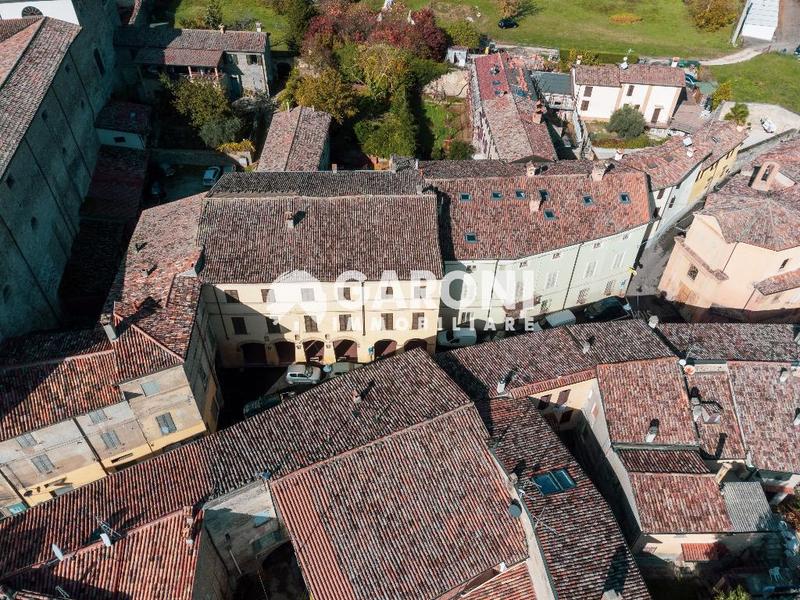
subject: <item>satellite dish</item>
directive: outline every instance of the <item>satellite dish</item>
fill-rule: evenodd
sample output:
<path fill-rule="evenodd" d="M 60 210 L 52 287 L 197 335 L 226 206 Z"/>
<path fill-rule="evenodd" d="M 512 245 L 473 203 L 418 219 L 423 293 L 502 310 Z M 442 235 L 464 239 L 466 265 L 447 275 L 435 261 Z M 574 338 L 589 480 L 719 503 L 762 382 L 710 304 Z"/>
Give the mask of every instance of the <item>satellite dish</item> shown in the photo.
<path fill-rule="evenodd" d="M 52 545 L 51 543 L 51 548 L 54 554 L 59 561 L 61 561 L 65 560 L 65 556 L 61 549 L 60 550 L 59 546 L 54 543 Z"/>
<path fill-rule="evenodd" d="M 508 513 L 512 518 L 517 519 L 521 517 L 522 513 L 522 509 L 519 503 L 514 501 L 508 506 Z"/>
<path fill-rule="evenodd" d="M 103 543 L 106 547 L 111 547 L 112 545 L 112 541 L 110 537 L 107 533 L 102 533 L 101 532 L 100 537 Z"/>

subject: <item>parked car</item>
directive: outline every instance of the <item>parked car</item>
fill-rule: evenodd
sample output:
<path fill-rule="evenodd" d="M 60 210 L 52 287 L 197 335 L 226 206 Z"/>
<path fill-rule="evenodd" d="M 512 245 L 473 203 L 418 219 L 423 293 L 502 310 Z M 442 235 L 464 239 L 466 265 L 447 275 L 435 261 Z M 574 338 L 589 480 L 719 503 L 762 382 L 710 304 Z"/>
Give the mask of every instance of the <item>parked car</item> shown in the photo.
<path fill-rule="evenodd" d="M 630 304 L 615 296 L 605 298 L 590 305 L 585 309 L 584 314 L 588 320 L 615 320 L 627 317 L 631 315 L 632 311 Z"/>
<path fill-rule="evenodd" d="M 278 393 L 265 395 L 244 405 L 243 410 L 243 416 L 247 418 L 280 404 L 284 401 L 295 397 L 296 392 L 291 390 Z"/>
<path fill-rule="evenodd" d="M 443 347 L 454 348 L 469 346 L 473 345 L 477 343 L 477 332 L 473 329 L 457 329 L 453 330 L 446 330 L 440 331 L 437 335 L 437 344 Z"/>
<path fill-rule="evenodd" d="M 538 322 L 533 324 L 531 331 L 541 331 L 558 327 L 575 324 L 577 321 L 575 314 L 570 310 L 562 310 L 550 314 L 546 316 Z"/>
<path fill-rule="evenodd" d="M 684 69 L 687 68 L 695 69 L 695 70 L 700 68 L 701 64 L 698 60 L 679 60 L 677 67 Z"/>
<path fill-rule="evenodd" d="M 217 181 L 220 177 L 222 172 L 221 168 L 217 166 L 213 166 L 206 169 L 203 176 L 203 185 L 207 187 L 212 187 Z"/>
<path fill-rule="evenodd" d="M 685 79 L 685 83 L 691 88 L 695 88 L 697 85 L 697 79 L 692 75 L 688 73 L 684 73 Z"/>
<path fill-rule="evenodd" d="M 288 367 L 285 379 L 289 384 L 317 384 L 322 378 L 322 370 L 318 367 L 302 364 L 296 364 Z"/>
<path fill-rule="evenodd" d="M 795 56 L 800 57 L 800 45 L 795 49 L 794 54 Z"/>
<path fill-rule="evenodd" d="M 502 29 L 517 28 L 518 24 L 514 19 L 510 18 L 502 18 L 498 23 L 498 27 Z"/>
<path fill-rule="evenodd" d="M 762 117 L 760 120 L 762 127 L 765 132 L 772 134 L 776 132 L 776 127 L 774 123 L 770 119 L 766 117 Z"/>

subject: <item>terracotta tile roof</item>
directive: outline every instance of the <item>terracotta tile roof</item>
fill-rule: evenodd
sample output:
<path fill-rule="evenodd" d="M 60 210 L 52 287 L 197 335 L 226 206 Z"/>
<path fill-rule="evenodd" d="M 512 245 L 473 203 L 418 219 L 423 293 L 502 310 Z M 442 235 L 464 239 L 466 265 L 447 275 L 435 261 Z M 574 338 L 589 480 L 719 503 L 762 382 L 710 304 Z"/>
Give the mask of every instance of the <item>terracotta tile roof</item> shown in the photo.
<path fill-rule="evenodd" d="M 77 25 L 55 19 L 36 17 L 3 21 L 3 32 L 0 44 L 0 54 L 3 58 L 0 64 L 0 129 L 3 133 L 0 143 L 0 174 L 4 173 L 38 110 L 70 46 L 80 29 Z"/>
<path fill-rule="evenodd" d="M 198 507 L 209 499 L 221 496 L 258 479 L 266 471 L 276 478 L 333 457 L 469 404 L 469 400 L 423 350 L 416 350 L 365 366 L 345 376 L 328 381 L 300 395 L 296 399 L 225 429 L 79 488 L 53 501 L 39 505 L 14 518 L 0 521 L 0 576 L 52 558 L 49 545 L 40 543 L 41 538 L 51 540 L 67 552 L 83 547 L 97 527 L 95 516 L 105 519 L 111 527 L 121 532 L 155 520 L 186 506 Z M 359 410 L 353 415 L 352 390 L 363 393 Z M 164 473 L 178 474 L 179 480 L 164 477 Z"/>
<path fill-rule="evenodd" d="M 434 194 L 408 196 L 368 196 L 310 199 L 306 197 L 214 198 L 207 201 L 201 220 L 198 240 L 205 250 L 206 263 L 202 275 L 205 281 L 236 283 L 268 283 L 290 273 L 305 272 L 322 281 L 333 281 L 348 270 L 358 270 L 372 280 L 379 280 L 383 271 L 395 271 L 400 279 L 410 279 L 413 271 L 429 271 L 441 278 L 443 269 L 438 245 L 437 204 Z M 285 224 L 287 212 L 295 215 L 296 225 L 291 229 Z M 272 231 L 270 236 L 263 235 L 264 230 Z M 409 222 L 416 224 L 412 229 L 407 226 Z"/>
<path fill-rule="evenodd" d="M 117 383 L 178 364 L 175 359 L 135 332 L 128 332 L 112 344 L 100 330 L 80 331 L 29 335 L 4 341 L 0 347 L 0 361 L 4 365 L 0 370 L 0 442 L 122 401 Z"/>
<path fill-rule="evenodd" d="M 436 186 L 445 196 L 442 230 L 442 250 L 446 260 L 469 260 L 495 258 L 520 258 L 623 232 L 644 225 L 650 221 L 649 196 L 645 175 L 632 170 L 612 169 L 598 182 L 583 174 L 550 176 L 549 171 L 541 175 L 517 177 L 437 180 Z M 550 197 L 540 205 L 540 190 L 546 190 Z M 467 242 L 466 233 L 475 233 L 478 242 Z M 629 203 L 623 203 L 620 196 L 628 193 Z M 593 201 L 587 205 L 583 196 L 590 196 Z M 492 198 L 494 192 L 501 194 L 501 199 Z"/>
<path fill-rule="evenodd" d="M 165 27 L 129 27 L 118 27 L 115 34 L 115 45 L 123 47 L 144 48 L 183 49 L 203 51 L 244 52 L 251 53 L 265 53 L 267 46 L 268 34 L 248 31 L 227 31 L 187 29 L 173 29 Z"/>
<path fill-rule="evenodd" d="M 223 50 L 208 50 L 181 48 L 154 48 L 146 47 L 138 50 L 133 60 L 134 63 L 144 65 L 159 65 L 182 66 L 213 68 L 219 66 L 223 55 Z"/>
<path fill-rule="evenodd" d="M 563 327 L 521 335 L 438 354 L 434 358 L 473 398 L 483 398 L 495 394 L 497 382 L 514 369 L 515 373 L 505 389 L 511 393 L 535 393 L 537 384 L 552 385 L 554 380 L 576 376 L 581 380 L 599 364 L 622 362 L 641 359 L 653 359 L 673 356 L 671 352 L 644 322 L 636 319 L 598 324 L 588 324 Z M 582 351 L 583 341 L 592 338 L 593 342 L 588 353 Z"/>
<path fill-rule="evenodd" d="M 147 177 L 148 156 L 146 151 L 122 147 L 101 146 L 86 199 L 81 208 L 81 215 L 88 218 L 126 222 L 135 222 L 140 210 Z"/>
<path fill-rule="evenodd" d="M 617 449 L 617 454 L 628 472 L 706 474 L 710 472 L 708 468 L 697 451 L 689 450 L 655 449 L 640 449 Z"/>
<path fill-rule="evenodd" d="M 762 165 L 773 161 L 779 164 L 781 174 L 785 175 L 791 179 L 796 183 L 800 183 L 800 138 L 780 141 L 774 148 L 765 153 L 760 155 L 754 160 L 754 164 Z"/>
<path fill-rule="evenodd" d="M 760 469 L 794 473 L 800 473 L 800 427 L 794 426 L 793 422 L 800 407 L 800 378 L 794 375 L 790 363 L 730 362 L 729 367 L 731 385 L 738 412 L 741 429 L 746 447 L 752 452 L 752 461 Z M 785 382 L 780 381 L 782 368 L 789 375 Z"/>
<path fill-rule="evenodd" d="M 740 242 L 776 251 L 784 250 L 800 246 L 800 193 L 793 187 L 787 189 L 767 192 L 759 192 L 747 186 L 747 177 L 740 174 L 721 190 L 708 196 L 704 209 L 696 214 L 707 215 L 716 219 L 725 241 L 729 243 Z"/>
<path fill-rule="evenodd" d="M 409 168 L 400 172 L 384 171 L 358 171 L 280 172 L 226 173 L 210 191 L 209 197 L 290 196 L 323 197 L 348 197 L 366 195 L 375 196 L 414 195 L 422 182 L 420 175 Z"/>
<path fill-rule="evenodd" d="M 618 87 L 622 84 L 644 84 L 657 86 L 684 87 L 685 83 L 684 71 L 678 68 L 661 65 L 630 64 L 625 70 L 615 65 L 599 65 L 595 66 L 583 65 L 578 65 L 574 68 L 575 74 L 575 82 L 580 85 L 591 85 L 611 87 Z"/>
<path fill-rule="evenodd" d="M 694 375 L 687 375 L 686 379 L 690 390 L 690 396 L 697 395 L 705 414 L 694 420 L 700 437 L 701 448 L 709 457 L 727 459 L 733 458 L 744 459 L 746 454 L 736 413 L 727 372 L 723 371 L 705 371 L 697 370 Z M 720 419 L 718 423 L 712 422 L 716 418 Z"/>
<path fill-rule="evenodd" d="M 332 118 L 330 114 L 305 107 L 297 107 L 289 111 L 278 111 L 273 114 L 268 133 L 256 171 L 316 171 L 325 166 L 321 164 L 327 142 Z"/>
<path fill-rule="evenodd" d="M 419 161 L 418 168 L 424 178 L 428 182 L 434 182 L 439 179 L 498 177 L 509 177 L 522 176 L 526 174 L 526 165 L 522 163 L 511 163 L 504 160 L 488 160 L 453 160 Z"/>
<path fill-rule="evenodd" d="M 633 493 L 641 530 L 646 534 L 669 533 L 721 533 L 732 532 L 734 528 L 727 511 L 725 501 L 713 474 L 702 475 L 659 473 L 629 473 Z"/>
<path fill-rule="evenodd" d="M 176 355 L 185 358 L 194 321 L 201 284 L 198 278 L 187 273 L 200 261 L 201 251 L 196 242 L 197 226 L 203 202 L 202 194 L 154 207 L 144 211 L 131 239 L 128 250 L 106 302 L 104 319 L 110 320 L 112 314 L 121 327 L 135 326 L 145 332 Z"/>
<path fill-rule="evenodd" d="M 496 149 L 500 158 L 512 161 L 535 157 L 541 160 L 553 160 L 557 158 L 554 146 L 546 123 L 534 121 L 536 91 L 532 82 L 526 74 L 524 66 L 518 58 L 503 52 L 476 57 L 474 61 L 474 69 L 478 87 L 477 96 L 482 105 Z"/>
<path fill-rule="evenodd" d="M 697 543 L 681 544 L 681 548 L 683 560 L 687 562 L 702 562 L 715 561 L 727 554 L 727 548 L 720 542 L 713 542 L 711 543 Z"/>
<path fill-rule="evenodd" d="M 150 130 L 152 108 L 147 105 L 122 101 L 111 101 L 100 112 L 95 121 L 95 127 L 99 128 L 146 135 Z"/>
<path fill-rule="evenodd" d="M 724 156 L 741 145 L 748 136 L 748 132 L 744 129 L 740 131 L 734 123 L 725 121 L 712 121 L 696 132 L 693 137 L 695 150 L 707 155 L 702 165 L 703 169 L 707 168 L 718 161 Z"/>
<path fill-rule="evenodd" d="M 785 324 L 711 323 L 681 324 L 664 323 L 659 325 L 659 330 L 680 356 L 688 355 L 696 360 L 730 360 L 791 361 L 800 359 L 800 346 L 793 340 L 800 331 L 797 325 Z"/>
<path fill-rule="evenodd" d="M 596 600 L 609 590 L 614 590 L 627 599 L 644 599 L 650 597 L 637 566 L 626 544 L 620 528 L 607 503 L 530 401 L 505 397 L 479 402 L 477 406 L 492 437 L 490 447 L 507 472 L 516 474 L 528 513 L 539 522 L 534 534 L 543 554 L 556 597 L 580 600 Z M 565 468 L 577 486 L 562 492 L 543 496 L 531 479 L 533 474 Z"/>
<path fill-rule="evenodd" d="M 644 360 L 612 365 L 601 365 L 596 368 L 610 437 L 613 443 L 643 444 L 652 422 L 658 420 L 658 432 L 654 444 L 698 445 L 698 441 L 693 422 L 687 394 L 680 369 L 675 358 Z"/>
<path fill-rule="evenodd" d="M 14 597 L 22 600 L 46 597 L 59 598 L 56 585 L 66 591 L 70 598 L 80 598 L 86 600 L 101 600 L 129 598 L 151 599 L 168 597 L 172 600 L 191 600 L 198 554 L 205 541 L 201 534 L 201 521 L 196 519 L 191 529 L 186 529 L 186 516 L 182 510 L 129 532 L 121 539 L 116 540 L 110 549 L 97 539 L 64 561 L 53 564 L 42 564 L 5 580 L 4 584 L 20 592 Z M 186 539 L 194 540 L 190 549 Z"/>
<path fill-rule="evenodd" d="M 316 598 L 372 600 L 376 598 L 436 598 L 502 563 L 515 564 L 527 557 L 528 550 L 522 523 L 507 512 L 512 500 L 500 471 L 496 467 L 485 443 L 486 431 L 474 407 L 469 406 L 283 478 L 271 485 L 277 508 L 288 528 L 309 592 Z M 385 493 L 401 482 L 402 493 Z M 386 568 L 388 564 L 403 565 L 400 569 Z"/>
<path fill-rule="evenodd" d="M 524 562 L 516 565 L 497 575 L 488 581 L 460 597 L 464 600 L 536 600 L 536 594 L 528 570 L 527 566 Z"/>
<path fill-rule="evenodd" d="M 753 285 L 762 295 L 771 295 L 793 289 L 800 288 L 800 269 L 796 269 L 792 271 L 788 271 L 762 280 Z"/>

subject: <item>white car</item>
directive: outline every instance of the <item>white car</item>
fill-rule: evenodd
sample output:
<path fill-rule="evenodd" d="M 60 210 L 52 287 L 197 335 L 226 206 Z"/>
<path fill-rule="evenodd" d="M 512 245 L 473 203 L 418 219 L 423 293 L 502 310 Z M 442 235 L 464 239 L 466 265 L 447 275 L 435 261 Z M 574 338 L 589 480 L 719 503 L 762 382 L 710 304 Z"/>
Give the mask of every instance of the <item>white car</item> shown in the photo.
<path fill-rule="evenodd" d="M 203 185 L 206 187 L 212 187 L 217 181 L 220 177 L 222 172 L 221 167 L 213 166 L 206 169 L 203 176 Z"/>
<path fill-rule="evenodd" d="M 285 379 L 289 384 L 316 384 L 322 379 L 322 370 L 318 367 L 302 364 L 296 364 L 288 367 Z"/>
<path fill-rule="evenodd" d="M 776 127 L 774 123 L 770 119 L 766 117 L 762 117 L 760 121 L 763 129 L 768 133 L 772 134 L 776 132 Z"/>
<path fill-rule="evenodd" d="M 455 330 L 444 330 L 439 332 L 437 336 L 437 344 L 443 347 L 454 348 L 469 346 L 477 344 L 477 332 L 473 329 L 457 329 Z"/>

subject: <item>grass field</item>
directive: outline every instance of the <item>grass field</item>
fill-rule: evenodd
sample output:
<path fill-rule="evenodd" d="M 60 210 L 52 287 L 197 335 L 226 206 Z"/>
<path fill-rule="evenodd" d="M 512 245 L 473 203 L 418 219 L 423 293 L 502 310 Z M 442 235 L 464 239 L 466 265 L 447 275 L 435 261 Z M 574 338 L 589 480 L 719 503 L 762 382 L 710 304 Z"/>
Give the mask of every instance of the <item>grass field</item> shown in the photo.
<path fill-rule="evenodd" d="M 714 78 L 721 82 L 730 81 L 733 88 L 733 100 L 738 101 L 771 103 L 780 105 L 800 114 L 800 61 L 793 57 L 775 54 L 765 54 L 742 63 L 715 67 L 711 68 Z"/>
<path fill-rule="evenodd" d="M 466 2 L 438 0 L 406 0 L 406 4 L 413 9 L 430 6 L 442 21 L 455 20 L 472 17 L 480 30 L 496 41 L 548 47 L 569 48 L 625 53 L 631 47 L 636 54 L 648 56 L 680 56 L 686 58 L 709 58 L 732 52 L 729 42 L 731 28 L 712 33 L 701 32 L 692 25 L 683 0 L 530 0 L 517 28 L 503 31 L 497 27 L 499 16 L 496 0 L 470 0 Z M 611 23 L 611 16 L 631 12 L 641 18 L 641 22 L 625 25 Z M 381 0 L 368 0 L 372 5 L 378 7 L 383 4 Z"/>
<path fill-rule="evenodd" d="M 265 0 L 222 0 L 224 22 L 229 26 L 238 23 L 243 24 L 249 22 L 248 29 L 254 29 L 254 21 L 262 21 L 263 30 L 270 33 L 271 44 L 273 49 L 282 50 L 286 49 L 284 38 L 286 26 L 285 19 L 267 7 Z M 172 24 L 178 23 L 182 20 L 204 15 L 206 8 L 207 0 L 163 0 L 155 4 L 153 12 L 153 22 L 166 21 Z"/>

